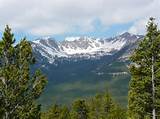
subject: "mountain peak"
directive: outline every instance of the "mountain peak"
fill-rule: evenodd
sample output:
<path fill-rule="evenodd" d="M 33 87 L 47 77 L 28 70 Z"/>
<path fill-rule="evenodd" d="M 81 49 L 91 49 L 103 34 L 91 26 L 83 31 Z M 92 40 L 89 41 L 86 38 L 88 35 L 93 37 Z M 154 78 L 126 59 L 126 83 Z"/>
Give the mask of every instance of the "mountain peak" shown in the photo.
<path fill-rule="evenodd" d="M 48 37 L 44 37 L 38 38 L 37 39 L 32 41 L 34 43 L 57 43 L 57 41 L 52 37 L 46 36 Z"/>
<path fill-rule="evenodd" d="M 125 32 L 120 35 L 122 37 L 128 37 L 133 36 L 135 35 L 128 32 Z"/>
<path fill-rule="evenodd" d="M 130 42 L 131 41 L 135 42 L 132 40 L 140 39 L 144 37 L 143 35 L 138 35 L 127 32 L 124 33 L 118 36 L 121 38 L 123 38 L 128 39 L 126 40 Z"/>

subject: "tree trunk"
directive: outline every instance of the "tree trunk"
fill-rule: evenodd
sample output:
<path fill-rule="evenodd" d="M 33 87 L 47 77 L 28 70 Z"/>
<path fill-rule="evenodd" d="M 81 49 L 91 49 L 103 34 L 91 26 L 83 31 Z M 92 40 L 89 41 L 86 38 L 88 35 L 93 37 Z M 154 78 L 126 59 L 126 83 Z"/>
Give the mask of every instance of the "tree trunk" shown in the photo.
<path fill-rule="evenodd" d="M 152 115 L 152 119 L 156 119 L 156 115 L 155 104 L 155 85 L 154 78 L 155 80 L 154 73 L 154 56 L 152 56 L 152 100 L 153 104 Z"/>
<path fill-rule="evenodd" d="M 5 111 L 5 116 L 4 114 L 3 119 L 9 119 L 9 117 L 7 116 L 9 116 L 7 111 L 6 113 Z"/>

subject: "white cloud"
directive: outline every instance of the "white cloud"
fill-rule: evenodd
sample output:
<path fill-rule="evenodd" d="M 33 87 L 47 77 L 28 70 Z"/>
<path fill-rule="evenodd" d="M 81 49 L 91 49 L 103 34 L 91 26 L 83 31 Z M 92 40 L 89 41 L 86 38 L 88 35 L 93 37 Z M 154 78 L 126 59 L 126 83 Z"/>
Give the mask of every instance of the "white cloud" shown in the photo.
<path fill-rule="evenodd" d="M 37 35 L 41 35 L 62 34 L 68 32 L 72 32 L 77 26 L 79 30 L 85 32 L 90 31 L 94 29 L 93 25 L 94 19 L 98 19 L 107 27 L 113 24 L 133 22 L 136 21 L 134 25 L 130 29 L 129 31 L 134 32 L 141 32 L 141 26 L 143 19 L 147 18 L 151 16 L 158 17 L 160 14 L 158 11 L 160 11 L 160 0 L 0 0 L 0 12 L 1 16 L 0 21 L 0 27 L 3 28 L 5 24 L 8 24 L 18 31 L 22 31 L 30 33 Z"/>
<path fill-rule="evenodd" d="M 128 30 L 130 33 L 137 34 L 144 34 L 146 31 L 146 23 L 148 19 L 141 19 L 143 20 L 139 20 L 134 23 L 132 27 Z"/>
<path fill-rule="evenodd" d="M 141 11 L 144 11 L 144 15 L 143 13 L 140 17 L 139 15 L 139 19 L 135 21 L 135 22 L 131 28 L 130 27 L 129 32 L 136 34 L 145 34 L 146 32 L 146 26 L 149 19 L 149 17 L 153 17 L 157 19 L 156 20 L 157 24 L 160 20 L 160 13 L 158 12 L 160 9 L 158 6 L 160 6 L 160 0 L 150 0 L 152 1 L 147 7 L 146 5 L 146 10 L 141 9 L 143 10 Z"/>

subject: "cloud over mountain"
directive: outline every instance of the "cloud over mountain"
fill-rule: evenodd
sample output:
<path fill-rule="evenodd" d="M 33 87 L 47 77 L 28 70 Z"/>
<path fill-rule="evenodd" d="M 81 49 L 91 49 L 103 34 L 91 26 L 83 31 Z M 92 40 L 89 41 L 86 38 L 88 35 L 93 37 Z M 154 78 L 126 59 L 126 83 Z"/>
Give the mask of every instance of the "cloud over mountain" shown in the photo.
<path fill-rule="evenodd" d="M 111 25 L 118 24 L 123 24 L 133 22 L 133 26 L 130 29 L 131 32 L 144 32 L 144 30 L 139 30 L 140 26 L 143 26 L 142 20 L 146 22 L 147 18 L 151 16 L 156 17 L 160 16 L 159 9 L 160 11 L 160 0 L 23 0 L 25 1 L 19 0 L 0 0 L 0 12 L 1 16 L 0 23 L 0 27 L 3 28 L 4 24 L 8 24 L 12 26 L 17 31 L 21 31 L 33 34 L 34 35 L 48 35 L 61 34 L 77 30 L 85 32 L 93 31 L 95 28 L 93 24 L 95 20 L 99 20 L 101 24 L 106 27 L 110 27 Z M 139 23 L 141 25 L 136 25 Z"/>

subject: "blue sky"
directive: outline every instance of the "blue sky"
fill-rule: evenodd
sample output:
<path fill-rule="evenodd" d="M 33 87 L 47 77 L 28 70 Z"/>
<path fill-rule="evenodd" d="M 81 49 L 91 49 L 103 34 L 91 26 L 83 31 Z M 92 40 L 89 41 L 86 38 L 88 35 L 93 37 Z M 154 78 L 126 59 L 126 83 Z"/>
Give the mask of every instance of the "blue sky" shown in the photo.
<path fill-rule="evenodd" d="M 20 0 L 0 0 L 0 12 L 1 16 L 0 21 L 0 36 L 2 36 L 2 32 L 6 24 L 10 25 L 14 33 L 16 38 L 19 39 L 25 36 L 30 40 L 33 40 L 40 37 L 51 36 L 58 40 L 62 40 L 66 37 L 79 36 L 102 37 L 111 37 L 124 32 L 128 32 L 136 34 L 145 34 L 145 26 L 150 16 L 155 17 L 159 23 L 159 19 L 160 13 L 156 11 L 160 11 L 160 0 L 86 0 L 40 0 L 23 0 L 23 3 L 24 4 L 20 4 L 22 1 Z"/>
<path fill-rule="evenodd" d="M 128 32 L 128 30 L 133 24 L 134 23 L 118 24 L 114 24 L 110 26 L 107 29 L 107 27 L 105 28 L 100 22 L 96 21 L 94 24 L 94 28 L 95 27 L 93 31 L 88 32 L 84 32 L 78 31 L 78 27 L 77 30 L 76 28 L 74 32 L 67 33 L 60 35 L 56 35 L 52 36 L 54 37 L 58 40 L 64 40 L 66 36 L 67 37 L 78 36 L 83 36 L 81 37 L 85 36 L 97 38 L 104 38 L 113 37 L 124 32 Z"/>

